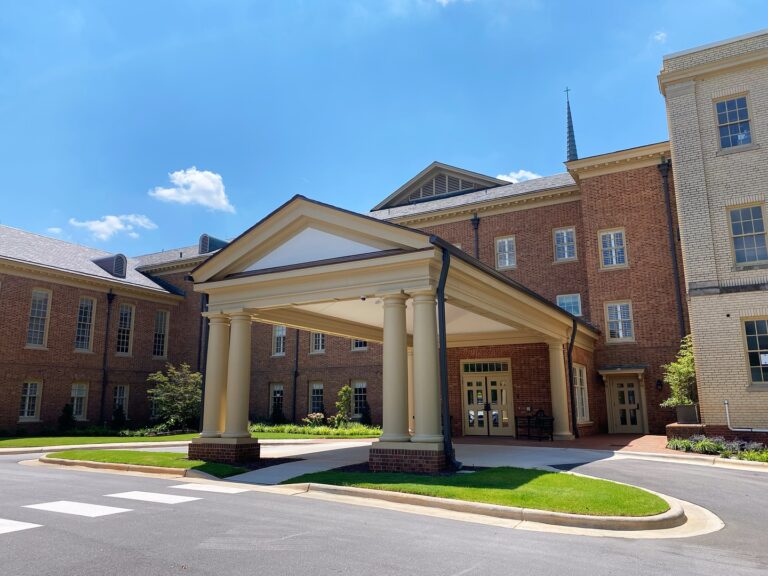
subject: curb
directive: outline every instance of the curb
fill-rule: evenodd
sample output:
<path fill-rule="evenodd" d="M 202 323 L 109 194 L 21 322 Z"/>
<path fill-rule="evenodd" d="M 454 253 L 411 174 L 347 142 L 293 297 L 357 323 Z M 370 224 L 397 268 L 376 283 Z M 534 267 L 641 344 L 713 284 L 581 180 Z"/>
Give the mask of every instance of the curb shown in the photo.
<path fill-rule="evenodd" d="M 17 448 L 10 448 L 0 449 L 0 456 L 46 453 L 58 451 L 71 450 L 129 449 L 140 448 L 165 447 L 181 447 L 189 445 L 189 441 L 169 441 L 167 442 L 142 442 L 110 443 L 75 445 L 56 445 L 39 447 Z"/>
<path fill-rule="evenodd" d="M 177 468 L 151 466 L 127 464 L 71 460 L 59 458 L 42 457 L 37 460 L 45 464 L 61 465 L 66 466 L 77 466 L 89 468 L 121 471 L 140 472 L 151 474 L 155 474 L 172 475 L 180 477 L 187 477 L 190 470 Z M 192 477 L 201 477 L 196 474 L 189 474 Z"/>
<path fill-rule="evenodd" d="M 393 502 L 507 519 L 570 527 L 621 531 L 652 530 L 666 529 L 680 526 L 686 522 L 687 518 L 681 504 L 676 500 L 660 494 L 656 494 L 669 504 L 670 509 L 662 514 L 646 517 L 594 516 L 556 512 L 462 501 L 428 496 L 370 489 L 310 483 L 291 485 L 297 488 L 306 487 L 307 492 L 313 491 L 337 495 L 376 499 Z"/>
<path fill-rule="evenodd" d="M 651 453 L 628 451 L 620 451 L 613 454 L 627 457 L 669 461 L 694 464 L 709 465 L 726 468 L 731 468 L 761 470 L 768 470 L 768 463 L 728 458 L 724 458 L 712 455 L 704 455 L 683 453 L 679 454 Z"/>

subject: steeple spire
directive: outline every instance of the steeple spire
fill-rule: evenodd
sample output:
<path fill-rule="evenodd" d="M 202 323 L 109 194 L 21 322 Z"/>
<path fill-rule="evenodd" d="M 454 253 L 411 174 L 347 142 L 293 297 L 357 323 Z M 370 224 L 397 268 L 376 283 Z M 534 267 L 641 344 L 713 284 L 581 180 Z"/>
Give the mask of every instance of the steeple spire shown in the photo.
<path fill-rule="evenodd" d="M 569 98 L 570 88 L 565 89 L 567 105 L 567 161 L 578 160 L 578 154 L 576 144 Z"/>

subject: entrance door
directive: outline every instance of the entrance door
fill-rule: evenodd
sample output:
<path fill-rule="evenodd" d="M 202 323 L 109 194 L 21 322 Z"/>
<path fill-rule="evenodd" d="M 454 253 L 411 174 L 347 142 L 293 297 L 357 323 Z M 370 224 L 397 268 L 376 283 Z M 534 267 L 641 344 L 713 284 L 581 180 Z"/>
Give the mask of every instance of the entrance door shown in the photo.
<path fill-rule="evenodd" d="M 510 422 L 511 406 L 511 388 L 507 362 L 473 362 L 463 364 L 462 388 L 464 411 L 464 420 L 463 427 L 465 435 L 513 435 L 514 431 Z M 492 371 L 483 372 L 469 371 L 477 367 Z"/>
<path fill-rule="evenodd" d="M 639 382 L 635 380 L 614 381 L 611 386 L 613 417 L 614 424 L 613 431 L 617 433 L 643 433 L 642 413 L 640 397 Z"/>

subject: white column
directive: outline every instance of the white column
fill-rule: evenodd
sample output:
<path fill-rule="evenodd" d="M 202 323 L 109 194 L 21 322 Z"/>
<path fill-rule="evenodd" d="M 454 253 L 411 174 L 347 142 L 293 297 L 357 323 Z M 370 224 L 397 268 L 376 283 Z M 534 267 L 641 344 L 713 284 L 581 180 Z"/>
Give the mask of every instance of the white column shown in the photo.
<path fill-rule="evenodd" d="M 226 399 L 227 413 L 225 430 L 221 436 L 228 438 L 250 438 L 248 426 L 251 356 L 251 316 L 247 313 L 235 313 L 230 315 L 231 321 L 227 384 L 227 395 Z"/>
<path fill-rule="evenodd" d="M 573 435 L 570 429 L 570 424 L 566 369 L 564 355 L 564 343 L 559 341 L 552 341 L 548 343 L 549 347 L 550 380 L 552 408 L 554 420 L 554 435 L 555 439 L 572 439 Z"/>
<path fill-rule="evenodd" d="M 200 436 L 204 438 L 218 437 L 224 429 L 226 410 L 226 392 L 230 334 L 229 317 L 223 314 L 209 315 L 209 331 L 205 378 L 205 394 L 203 412 L 203 429 Z"/>
<path fill-rule="evenodd" d="M 415 432 L 411 442 L 442 442 L 440 415 L 440 402 L 438 368 L 438 348 L 435 293 L 423 292 L 413 295 L 414 322 L 413 331 L 414 366 L 414 396 Z"/>
<path fill-rule="evenodd" d="M 414 404 L 414 387 L 413 348 L 409 347 L 407 351 L 408 388 L 408 413 L 409 431 L 412 435 L 415 431 Z"/>
<path fill-rule="evenodd" d="M 407 353 L 406 306 L 407 295 L 401 294 L 383 296 L 384 317 L 383 366 L 383 431 L 380 441 L 401 442 L 411 440 L 408 431 L 408 374 Z"/>

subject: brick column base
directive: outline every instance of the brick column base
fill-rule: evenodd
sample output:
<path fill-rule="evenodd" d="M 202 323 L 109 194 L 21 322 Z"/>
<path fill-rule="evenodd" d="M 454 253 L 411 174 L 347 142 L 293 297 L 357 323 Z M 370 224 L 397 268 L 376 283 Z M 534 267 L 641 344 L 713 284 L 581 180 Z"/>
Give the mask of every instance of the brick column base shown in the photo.
<path fill-rule="evenodd" d="M 705 434 L 706 425 L 700 424 L 683 424 L 674 423 L 666 425 L 666 435 L 668 439 L 687 439 L 691 436 Z"/>
<path fill-rule="evenodd" d="M 447 469 L 447 461 L 445 453 L 442 449 L 437 450 L 423 449 L 407 449 L 379 446 L 375 444 L 370 448 L 369 461 L 369 470 L 373 472 L 401 472 L 435 474 Z"/>
<path fill-rule="evenodd" d="M 258 462 L 260 458 L 260 446 L 257 439 L 241 438 L 234 439 L 214 438 L 194 438 L 190 444 L 188 450 L 188 459 L 193 460 L 201 460 L 229 464 L 242 464 L 252 462 Z"/>

